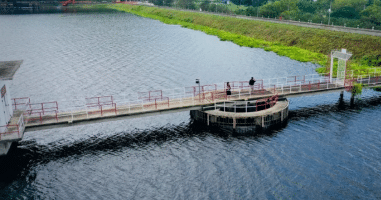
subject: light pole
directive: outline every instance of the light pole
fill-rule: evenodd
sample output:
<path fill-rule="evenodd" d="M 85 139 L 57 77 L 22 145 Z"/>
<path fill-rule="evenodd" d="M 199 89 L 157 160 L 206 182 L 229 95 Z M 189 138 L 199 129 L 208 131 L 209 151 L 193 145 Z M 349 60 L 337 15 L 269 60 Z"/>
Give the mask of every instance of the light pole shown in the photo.
<path fill-rule="evenodd" d="M 196 79 L 196 84 L 198 84 L 199 86 L 199 102 L 201 99 L 200 100 L 201 97 L 200 92 L 201 94 L 200 86 L 200 80 L 198 79 Z"/>
<path fill-rule="evenodd" d="M 330 24 L 330 20 L 331 6 L 331 0 L 330 2 L 330 9 L 328 10 L 329 12 L 329 17 L 328 26 Z"/>

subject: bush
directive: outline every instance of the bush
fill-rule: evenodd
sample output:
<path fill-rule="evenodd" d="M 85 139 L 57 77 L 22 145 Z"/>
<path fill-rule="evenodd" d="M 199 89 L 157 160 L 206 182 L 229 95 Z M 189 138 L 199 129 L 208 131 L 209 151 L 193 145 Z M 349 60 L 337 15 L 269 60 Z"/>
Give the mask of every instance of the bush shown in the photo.
<path fill-rule="evenodd" d="M 354 83 L 352 89 L 352 91 L 351 91 L 354 96 L 356 96 L 361 95 L 363 86 L 362 85 L 361 83 Z"/>
<path fill-rule="evenodd" d="M 245 14 L 248 16 L 257 16 L 257 15 L 259 11 L 259 7 L 257 7 L 249 6 L 246 10 Z"/>

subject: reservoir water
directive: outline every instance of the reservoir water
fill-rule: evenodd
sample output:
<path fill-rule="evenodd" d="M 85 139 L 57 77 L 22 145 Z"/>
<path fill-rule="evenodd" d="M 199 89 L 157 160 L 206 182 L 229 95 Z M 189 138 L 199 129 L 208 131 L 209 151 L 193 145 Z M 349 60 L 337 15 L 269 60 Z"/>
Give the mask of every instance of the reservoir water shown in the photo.
<path fill-rule="evenodd" d="M 339 102 L 339 93 L 295 98 L 290 98 L 290 119 L 285 127 L 265 132 L 256 132 L 238 135 L 209 129 L 191 121 L 189 112 L 185 112 L 40 131 L 27 132 L 21 142 L 11 150 L 9 156 L 0 158 L 0 199 L 381 199 L 381 94 L 370 90 L 365 90 L 354 106 L 349 105 L 350 94 L 346 93 L 343 102 Z M 12 97 L 30 97 L 32 102 L 58 101 L 60 110 L 69 110 L 84 106 L 84 98 L 102 95 L 114 95 L 116 100 L 126 99 L 140 91 L 175 88 L 194 85 L 195 78 L 199 78 L 202 84 L 248 80 L 253 76 L 257 79 L 312 74 L 317 66 L 310 63 L 302 63 L 259 49 L 240 47 L 230 42 L 219 41 L 217 37 L 125 13 L 113 14 L 53 14 L 0 16 L 0 60 L 24 60 L 11 85 Z"/>

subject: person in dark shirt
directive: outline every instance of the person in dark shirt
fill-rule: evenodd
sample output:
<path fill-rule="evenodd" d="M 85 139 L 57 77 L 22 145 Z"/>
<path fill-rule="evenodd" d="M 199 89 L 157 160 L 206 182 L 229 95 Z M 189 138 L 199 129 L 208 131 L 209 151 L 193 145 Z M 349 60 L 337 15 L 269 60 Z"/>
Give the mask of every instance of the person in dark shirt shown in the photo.
<path fill-rule="evenodd" d="M 253 77 L 252 76 L 249 82 L 250 88 L 252 93 L 254 90 L 254 85 L 256 81 L 255 81 Z"/>
<path fill-rule="evenodd" d="M 229 83 L 230 82 L 227 82 L 227 86 L 226 93 L 227 95 L 231 95 L 231 87 Z"/>

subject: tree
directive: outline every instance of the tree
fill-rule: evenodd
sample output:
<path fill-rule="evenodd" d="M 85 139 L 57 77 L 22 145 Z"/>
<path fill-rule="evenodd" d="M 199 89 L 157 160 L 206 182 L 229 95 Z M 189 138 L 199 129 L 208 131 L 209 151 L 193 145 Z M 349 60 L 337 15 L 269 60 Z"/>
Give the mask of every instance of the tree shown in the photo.
<path fill-rule="evenodd" d="M 164 0 L 152 0 L 152 2 L 154 5 L 163 6 L 164 4 Z"/>
<path fill-rule="evenodd" d="M 195 0 L 178 0 L 176 3 L 177 6 L 187 9 L 194 9 L 196 8 L 195 4 Z"/>
<path fill-rule="evenodd" d="M 204 11 L 209 11 L 210 3 L 210 1 L 208 0 L 203 1 L 200 5 L 200 8 Z"/>
<path fill-rule="evenodd" d="M 357 12 L 361 12 L 359 11 L 364 10 L 364 6 L 368 3 L 368 0 L 335 0 L 332 5 L 333 9 L 340 9 L 342 7 L 350 7 L 354 8 Z"/>
<path fill-rule="evenodd" d="M 260 8 L 260 14 L 265 16 L 272 17 L 279 17 L 282 12 L 290 10 L 296 10 L 298 9 L 297 4 L 297 0 L 279 0 L 281 1 L 270 2 Z"/>
<path fill-rule="evenodd" d="M 355 8 L 346 6 L 344 7 L 342 7 L 337 10 L 331 14 L 331 17 L 337 17 L 353 19 L 359 18 L 359 12 L 356 11 Z"/>
<path fill-rule="evenodd" d="M 172 5 L 174 1 L 175 0 L 165 0 L 163 2 L 165 7 L 166 6 L 172 6 Z"/>
<path fill-rule="evenodd" d="M 301 11 L 310 13 L 314 13 L 317 8 L 317 3 L 309 0 L 300 0 L 297 4 L 298 7 Z"/>
<path fill-rule="evenodd" d="M 372 6 L 368 6 L 365 10 L 364 9 L 361 13 L 360 12 L 362 21 L 368 21 L 378 26 L 380 26 L 381 24 L 381 2 L 379 1 L 375 1 Z"/>

